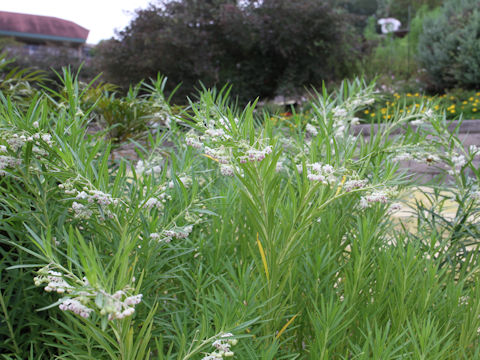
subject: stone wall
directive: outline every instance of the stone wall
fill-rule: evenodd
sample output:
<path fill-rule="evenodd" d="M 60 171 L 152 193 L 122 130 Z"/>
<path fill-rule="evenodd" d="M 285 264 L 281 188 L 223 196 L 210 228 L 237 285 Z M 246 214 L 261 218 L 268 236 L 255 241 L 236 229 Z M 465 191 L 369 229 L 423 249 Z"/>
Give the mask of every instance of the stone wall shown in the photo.
<path fill-rule="evenodd" d="M 423 164 L 413 161 L 401 161 L 401 167 L 407 169 L 416 179 L 420 183 L 424 184 L 430 182 L 438 176 L 440 172 L 438 168 L 427 164 Z M 463 143 L 465 148 L 467 148 L 471 145 L 476 145 L 480 147 L 480 120 L 465 120 L 460 124 L 459 133 L 459 138 Z M 367 138 L 369 138 L 372 131 L 375 133 L 380 125 L 378 125 L 361 124 L 352 127 L 352 130 L 355 135 L 362 134 Z M 459 126 L 459 121 L 452 121 L 449 128 L 452 131 Z M 402 133 L 402 129 L 396 129 L 392 134 L 400 136 Z M 480 161 L 478 160 L 474 162 L 478 168 L 480 165 Z"/>

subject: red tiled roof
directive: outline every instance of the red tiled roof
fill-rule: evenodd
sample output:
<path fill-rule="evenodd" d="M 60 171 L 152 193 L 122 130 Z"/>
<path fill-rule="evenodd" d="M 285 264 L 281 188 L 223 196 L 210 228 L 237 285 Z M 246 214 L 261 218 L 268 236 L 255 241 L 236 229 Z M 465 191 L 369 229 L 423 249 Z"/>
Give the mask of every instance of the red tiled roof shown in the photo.
<path fill-rule="evenodd" d="M 0 11 L 0 34 L 16 36 L 26 35 L 26 37 L 34 37 L 38 38 L 43 35 L 46 39 L 81 42 L 85 42 L 88 36 L 89 30 L 84 28 L 73 22 L 54 17 Z"/>

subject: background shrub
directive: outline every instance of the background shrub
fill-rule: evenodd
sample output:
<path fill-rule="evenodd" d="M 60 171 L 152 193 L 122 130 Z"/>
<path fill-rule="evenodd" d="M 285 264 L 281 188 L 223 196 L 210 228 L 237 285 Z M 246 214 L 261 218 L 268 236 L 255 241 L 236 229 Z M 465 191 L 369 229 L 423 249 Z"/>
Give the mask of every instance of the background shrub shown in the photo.
<path fill-rule="evenodd" d="M 475 0 L 462 0 L 460 1 L 448 1 L 444 5 L 439 16 L 425 19 L 423 31 L 419 38 L 418 55 L 419 60 L 428 73 L 431 86 L 436 90 L 454 87 L 474 88 L 480 84 L 480 3 Z"/>
<path fill-rule="evenodd" d="M 329 2 L 308 0 L 248 2 L 241 5 L 234 1 L 199 2 L 190 0 L 183 0 L 164 4 L 158 7 L 151 5 L 148 9 L 138 11 L 136 19 L 120 34 L 120 39 L 104 42 L 99 47 L 99 61 L 106 74 L 108 80 L 127 88 L 129 84 L 148 77 L 155 77 L 158 72 L 166 75 L 173 84 L 183 82 L 177 98 L 191 94 L 200 81 L 208 87 L 230 83 L 234 84 L 233 93 L 243 101 L 258 97 L 270 97 L 277 94 L 294 93 L 305 86 L 320 84 L 322 80 L 329 80 L 347 75 L 351 72 L 357 50 L 353 45 L 357 36 L 351 29 L 348 13 L 340 8 L 334 8 Z"/>

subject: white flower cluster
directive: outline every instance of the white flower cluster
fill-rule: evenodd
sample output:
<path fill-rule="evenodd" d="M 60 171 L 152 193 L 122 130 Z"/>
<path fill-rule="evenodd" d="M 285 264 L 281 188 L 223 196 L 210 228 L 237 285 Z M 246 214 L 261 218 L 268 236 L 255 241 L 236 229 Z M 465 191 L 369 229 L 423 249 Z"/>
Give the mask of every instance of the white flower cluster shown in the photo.
<path fill-rule="evenodd" d="M 143 208 L 150 210 L 154 208 L 155 208 L 160 211 L 164 209 L 164 205 L 167 201 L 172 199 L 171 195 L 169 195 L 166 191 L 168 186 L 164 185 L 159 188 L 160 192 L 159 192 L 153 197 L 148 198 L 147 201 L 143 204 Z M 171 186 L 169 187 L 173 187 L 173 182 L 171 182 Z"/>
<path fill-rule="evenodd" d="M 392 159 L 392 161 L 398 162 L 401 161 L 408 161 L 413 160 L 421 163 L 425 163 L 429 165 L 433 163 L 438 163 L 441 161 L 440 157 L 436 153 L 432 152 L 428 149 L 423 149 L 419 150 L 398 150 Z"/>
<path fill-rule="evenodd" d="M 3 170 L 10 168 L 15 168 L 15 167 L 20 165 L 22 160 L 9 156 L 0 155 L 0 176 L 3 176 L 7 173 Z"/>
<path fill-rule="evenodd" d="M 145 208 L 149 210 L 153 208 L 157 208 L 159 210 L 163 210 L 164 207 L 163 202 L 162 200 L 158 200 L 157 198 L 152 197 L 147 200 L 143 206 L 143 208 Z M 164 195 L 163 193 L 162 195 Z"/>
<path fill-rule="evenodd" d="M 90 203 L 96 203 L 103 207 L 113 204 L 118 205 L 118 199 L 113 199 L 111 195 L 98 190 L 92 189 L 84 188 L 84 191 L 77 191 L 76 199 L 82 200 L 86 200 Z"/>
<path fill-rule="evenodd" d="M 449 174 L 453 176 L 459 173 L 464 165 L 467 163 L 466 159 L 464 155 L 453 154 L 451 157 L 452 167 L 448 172 Z"/>
<path fill-rule="evenodd" d="M 306 130 L 310 135 L 314 137 L 318 135 L 318 131 L 312 124 L 308 123 L 306 126 Z"/>
<path fill-rule="evenodd" d="M 413 160 L 414 158 L 412 154 L 407 152 L 398 152 L 393 158 L 392 160 L 396 162 L 403 161 Z"/>
<path fill-rule="evenodd" d="M 426 121 L 422 118 L 418 118 L 420 119 L 416 119 L 410 122 L 410 124 L 417 126 L 420 126 L 424 124 L 425 122 Z"/>
<path fill-rule="evenodd" d="M 60 294 L 67 292 L 72 292 L 73 288 L 64 278 L 62 273 L 56 271 L 50 270 L 47 266 L 38 271 L 39 276 L 34 277 L 35 286 L 40 286 L 44 283 L 48 284 L 43 288 L 47 292 L 56 292 Z"/>
<path fill-rule="evenodd" d="M 375 100 L 367 90 L 349 98 L 343 103 L 339 105 L 332 109 L 332 112 L 334 123 L 333 125 L 334 135 L 339 137 L 346 136 L 345 132 L 351 125 L 358 124 L 360 120 L 359 118 L 353 116 L 353 114 L 359 110 L 359 108 L 372 104 Z"/>
<path fill-rule="evenodd" d="M 245 162 L 248 160 L 250 161 L 254 161 L 258 162 L 263 160 L 268 154 L 272 153 L 272 146 L 268 146 L 261 150 L 254 149 L 250 149 L 246 151 L 246 158 L 245 156 L 240 158 L 240 162 Z"/>
<path fill-rule="evenodd" d="M 120 290 L 111 295 L 106 293 L 102 291 L 96 297 L 95 301 L 97 305 L 100 309 L 100 315 L 108 315 L 108 320 L 121 319 L 132 315 L 135 311 L 134 306 L 140 303 L 142 299 L 143 295 L 141 294 L 131 296 L 127 296 L 126 291 Z"/>
<path fill-rule="evenodd" d="M 241 163 L 245 163 L 249 161 L 258 162 L 264 160 L 267 155 L 272 153 L 272 147 L 267 145 L 259 148 L 259 146 L 253 146 L 243 141 L 235 141 L 229 133 L 228 135 L 228 130 L 234 125 L 228 118 L 222 117 L 217 121 L 206 117 L 203 123 L 204 129 L 204 134 L 199 136 L 192 129 L 186 136 L 186 143 L 187 145 L 204 151 L 206 156 L 216 161 L 220 164 L 220 171 L 223 176 L 233 176 L 236 172 L 235 163 L 237 159 Z M 240 121 L 235 117 L 234 122 L 237 125 Z"/>
<path fill-rule="evenodd" d="M 17 134 L 13 134 L 6 139 L 7 143 L 12 150 L 12 151 L 16 151 L 23 147 L 25 143 L 30 142 L 39 143 L 39 141 L 44 142 L 50 146 L 53 144 L 52 137 L 49 133 L 39 133 L 39 132 L 32 135 L 27 135 L 29 136 L 23 134 L 19 135 Z"/>
<path fill-rule="evenodd" d="M 142 161 L 144 160 L 139 160 L 136 164 L 135 168 L 135 172 L 140 175 L 145 174 L 150 174 L 154 175 L 159 174 L 162 172 L 162 167 L 159 165 L 154 163 L 146 162 Z"/>
<path fill-rule="evenodd" d="M 128 295 L 127 292 L 130 288 L 118 291 L 111 295 L 100 289 L 96 289 L 91 286 L 86 278 L 82 280 L 76 280 L 78 287 L 76 288 L 68 283 L 65 275 L 57 271 L 51 270 L 49 264 L 38 271 L 38 276 L 33 279 L 36 286 L 40 286 L 45 283 L 48 285 L 43 289 L 48 292 L 56 292 L 59 294 L 68 294 L 61 301 L 59 305 L 60 310 L 65 311 L 70 311 L 87 319 L 94 310 L 86 305 L 94 303 L 100 311 L 101 316 L 108 315 L 108 320 L 121 319 L 132 315 L 135 311 L 134 307 L 142 301 L 142 294 L 134 295 Z"/>
<path fill-rule="evenodd" d="M 344 108 L 338 106 L 333 109 L 333 116 L 336 118 L 343 118 L 347 117 L 348 113 L 348 111 Z"/>
<path fill-rule="evenodd" d="M 178 181 L 186 188 L 188 188 L 192 185 L 192 181 L 193 182 L 191 177 L 186 175 L 181 175 L 178 177 Z M 171 189 L 173 189 L 175 185 L 174 181 L 172 180 L 168 183 L 168 187 Z M 164 190 L 167 188 L 162 187 L 162 189 L 160 190 Z"/>
<path fill-rule="evenodd" d="M 324 165 L 318 162 L 317 163 L 307 164 L 308 172 L 307 179 L 311 181 L 317 181 L 322 183 L 327 184 L 336 180 L 336 178 L 334 175 L 335 170 L 332 166 L 328 164 Z"/>
<path fill-rule="evenodd" d="M 215 159 L 221 164 L 229 164 L 231 155 L 230 154 L 228 150 L 222 145 L 217 148 L 211 148 L 207 146 L 204 148 L 205 154 Z"/>
<path fill-rule="evenodd" d="M 372 192 L 371 194 L 367 195 L 361 197 L 359 206 L 363 209 L 368 208 L 372 206 L 377 203 L 387 203 L 388 201 L 388 195 L 386 191 L 383 191 L 379 190 L 381 191 Z"/>
<path fill-rule="evenodd" d="M 88 219 L 92 216 L 93 212 L 86 206 L 80 203 L 74 201 L 72 205 L 72 209 L 74 212 L 74 216 L 75 218 L 87 220 Z"/>
<path fill-rule="evenodd" d="M 232 137 L 229 135 L 227 135 L 223 129 L 220 129 L 208 128 L 205 132 L 206 135 L 214 139 L 216 138 L 220 138 L 229 139 Z"/>
<path fill-rule="evenodd" d="M 376 100 L 372 97 L 368 95 L 360 95 L 359 97 L 355 98 L 352 99 L 349 105 L 354 110 L 355 110 L 359 107 L 370 105 L 374 103 L 375 101 Z"/>
<path fill-rule="evenodd" d="M 234 176 L 235 172 L 235 167 L 231 165 L 227 164 L 221 164 L 220 167 L 220 171 L 222 175 L 231 177 Z"/>
<path fill-rule="evenodd" d="M 350 192 L 357 189 L 361 189 L 365 187 L 366 186 L 368 182 L 367 180 L 366 180 L 355 179 L 346 181 L 343 187 L 344 191 L 346 192 Z"/>
<path fill-rule="evenodd" d="M 276 172 L 283 172 L 281 171 L 285 170 L 285 168 L 284 163 L 285 159 L 279 159 L 276 164 Z"/>
<path fill-rule="evenodd" d="M 84 305 L 78 300 L 77 299 L 65 298 L 59 306 L 60 310 L 65 311 L 70 311 L 84 318 L 88 318 L 90 315 L 90 313 L 94 311 L 94 310 Z"/>
<path fill-rule="evenodd" d="M 229 333 L 225 333 L 220 335 L 220 339 L 215 340 L 211 345 L 217 349 L 213 352 L 203 357 L 202 360 L 210 360 L 221 359 L 225 357 L 233 357 L 234 353 L 230 348 L 238 343 L 238 339 L 232 339 L 233 334 Z"/>
<path fill-rule="evenodd" d="M 202 149 L 203 147 L 203 142 L 200 140 L 198 135 L 197 135 L 192 131 L 188 133 L 186 137 L 186 143 L 187 145 L 197 149 Z"/>
<path fill-rule="evenodd" d="M 423 156 L 419 158 L 422 162 L 426 162 L 427 164 L 436 163 L 440 162 L 441 159 L 440 158 L 437 154 L 429 153 L 425 153 L 427 154 L 423 154 Z"/>
<path fill-rule="evenodd" d="M 230 119 L 224 116 L 220 116 L 218 120 L 219 124 L 223 127 L 229 129 L 232 127 Z M 239 119 L 235 117 L 233 120 L 234 124 L 238 126 L 238 125 L 240 121 Z"/>
<path fill-rule="evenodd" d="M 193 229 L 193 225 L 187 225 L 189 226 L 185 226 L 182 228 L 177 228 L 169 230 L 166 230 L 161 233 L 152 233 L 150 234 L 150 238 L 154 240 L 158 240 L 160 242 L 166 242 L 166 243 L 170 242 L 173 238 L 178 239 L 184 239 L 188 237 L 192 231 Z"/>
<path fill-rule="evenodd" d="M 112 204 L 117 205 L 119 201 L 108 194 L 101 191 L 84 187 L 82 191 L 75 189 L 73 182 L 69 180 L 63 184 L 59 184 L 58 187 L 63 190 L 66 194 L 75 195 L 75 200 L 79 201 L 73 201 L 71 209 L 74 213 L 74 217 L 80 219 L 88 219 L 93 215 L 92 207 L 89 205 L 98 204 L 102 209 L 104 214 L 111 218 L 113 217 L 112 211 L 108 210 L 108 206 Z"/>
<path fill-rule="evenodd" d="M 340 136 L 344 135 L 345 131 L 349 125 L 349 117 L 348 119 L 349 111 L 346 109 L 338 106 L 333 109 L 334 127 L 334 135 L 336 136 Z"/>

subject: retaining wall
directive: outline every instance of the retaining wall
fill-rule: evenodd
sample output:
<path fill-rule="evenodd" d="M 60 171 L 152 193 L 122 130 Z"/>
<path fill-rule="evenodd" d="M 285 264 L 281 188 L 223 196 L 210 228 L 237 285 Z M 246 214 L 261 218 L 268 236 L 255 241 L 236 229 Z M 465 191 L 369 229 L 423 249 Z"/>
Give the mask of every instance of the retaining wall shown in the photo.
<path fill-rule="evenodd" d="M 400 163 L 401 167 L 407 169 L 416 179 L 419 183 L 427 183 L 436 177 L 440 172 L 440 170 L 431 165 L 419 163 L 414 161 L 404 161 Z M 465 148 L 467 148 L 471 145 L 476 145 L 480 147 L 480 120 L 464 120 L 460 125 L 458 138 L 463 142 Z M 373 125 L 367 124 L 360 124 L 352 127 L 352 130 L 355 135 L 361 134 L 367 138 L 369 138 L 372 132 L 376 133 L 379 126 L 383 124 L 377 124 Z M 459 122 L 457 121 L 452 121 L 448 128 L 452 131 L 458 126 Z M 401 136 L 404 131 L 400 128 L 393 130 L 392 134 Z M 478 168 L 480 165 L 480 160 L 476 160 L 474 163 Z"/>

